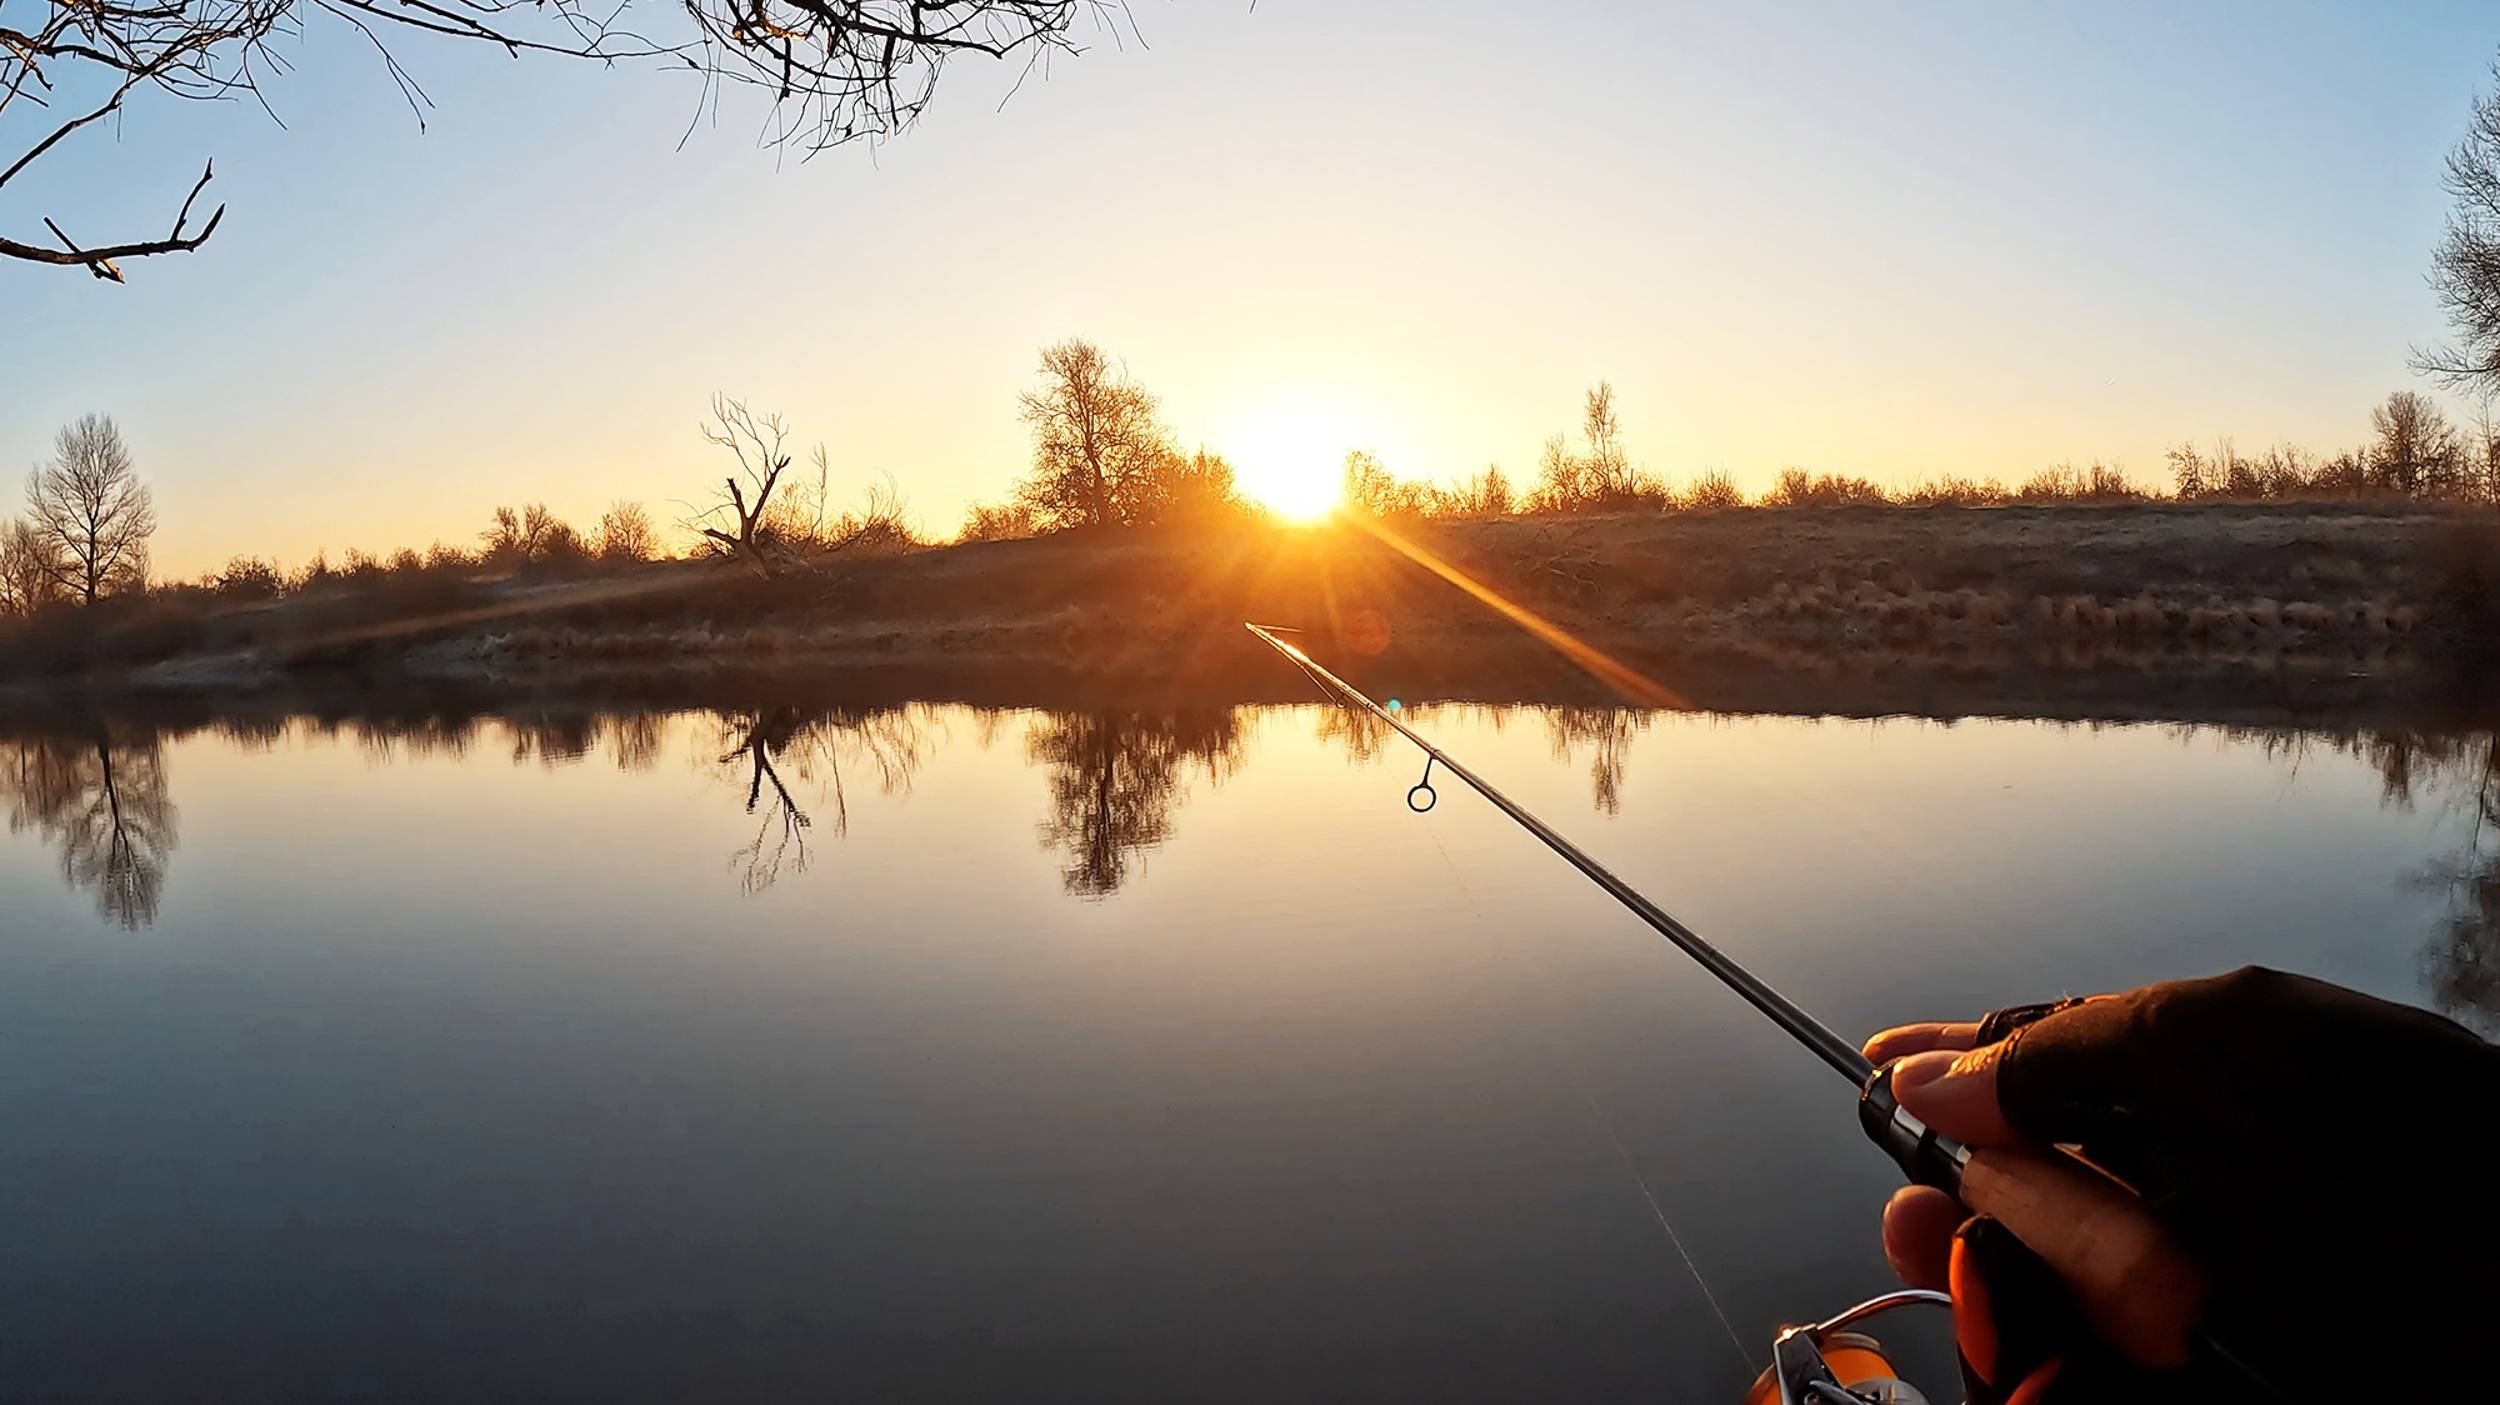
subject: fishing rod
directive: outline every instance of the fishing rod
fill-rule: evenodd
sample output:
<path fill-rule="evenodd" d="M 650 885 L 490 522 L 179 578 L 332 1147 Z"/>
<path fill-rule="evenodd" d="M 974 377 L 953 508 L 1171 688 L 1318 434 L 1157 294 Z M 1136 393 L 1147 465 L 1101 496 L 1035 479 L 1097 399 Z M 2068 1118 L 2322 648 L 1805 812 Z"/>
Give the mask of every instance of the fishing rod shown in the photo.
<path fill-rule="evenodd" d="M 1968 1148 L 1933 1131 L 1902 1108 L 1892 1089 L 1890 1067 L 1875 1068 L 1856 1046 L 1721 951 L 1531 812 L 1267 626 L 1245 622 L 1246 630 L 1294 663 L 1326 691 L 1393 728 L 1427 755 L 1425 781 L 1409 795 L 1410 809 L 1428 810 L 1432 802 L 1416 804 L 1415 792 L 1430 794 L 1429 776 L 1435 765 L 1455 776 L 1857 1087 L 1860 1126 L 1914 1182 L 1943 1190 L 1974 1212 L 1992 1215 L 2041 1256 L 2059 1265 L 2087 1320 L 2108 1340 L 2138 1362 L 2175 1364 L 2202 1353 L 2254 1379 L 2240 1358 L 2191 1327 L 2206 1296 L 2201 1272 L 2143 1211 L 2136 1196 L 2069 1153 Z M 1886 1295 L 1827 1322 L 1784 1332 L 1774 1348 L 1775 1370 L 1796 1354 L 1811 1358 L 1822 1334 L 1882 1303 L 1951 1301 L 1940 1294 Z M 1779 1399 L 1807 1399 L 1814 1392 L 1793 1393 L 1783 1371 Z M 1808 1380 L 1820 1357 L 1798 1366 Z"/>
<path fill-rule="evenodd" d="M 1952 1191 L 1970 1154 L 1957 1143 L 1938 1136 L 1897 1107 L 1887 1078 L 1876 1088 L 1878 1072 L 1857 1046 L 1742 966 L 1549 825 L 1430 741 L 1401 719 L 1263 625 L 1245 623 L 1252 634 L 1293 661 L 1321 685 L 1396 730 L 1428 756 L 1427 779 L 1433 765 L 1457 777 L 1810 1050 L 1859 1089 L 1878 1100 L 1884 1130 L 1868 1129 L 1916 1180 Z"/>

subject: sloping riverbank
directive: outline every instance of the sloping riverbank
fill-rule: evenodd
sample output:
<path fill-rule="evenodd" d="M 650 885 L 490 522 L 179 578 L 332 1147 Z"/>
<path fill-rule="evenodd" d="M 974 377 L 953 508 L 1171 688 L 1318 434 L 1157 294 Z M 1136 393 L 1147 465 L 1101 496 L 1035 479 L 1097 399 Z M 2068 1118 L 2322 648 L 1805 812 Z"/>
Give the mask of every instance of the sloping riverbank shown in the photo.
<path fill-rule="evenodd" d="M 149 599 L 41 622 L 0 643 L 0 677 L 16 693 L 200 694 L 695 689 L 912 679 L 944 696 L 1049 694 L 1066 681 L 1196 699 L 1271 700 L 1294 686 L 1238 629 L 1245 618 L 1295 626 L 1348 674 L 1414 697 L 1606 700 L 1615 689 L 1536 638 L 1530 616 L 1649 679 L 1673 702 L 1712 709 L 2087 715 L 2253 708 L 2271 715 L 2432 706 L 2470 684 L 2492 613 L 2494 528 L 2456 514 L 2408 505 L 2140 505 L 2030 509 L 1838 509 L 1456 523 L 1423 528 L 1271 528 L 1063 536 L 822 563 L 812 573 L 763 582 L 718 562 L 668 563 L 573 580 L 414 577 L 266 602 Z"/>

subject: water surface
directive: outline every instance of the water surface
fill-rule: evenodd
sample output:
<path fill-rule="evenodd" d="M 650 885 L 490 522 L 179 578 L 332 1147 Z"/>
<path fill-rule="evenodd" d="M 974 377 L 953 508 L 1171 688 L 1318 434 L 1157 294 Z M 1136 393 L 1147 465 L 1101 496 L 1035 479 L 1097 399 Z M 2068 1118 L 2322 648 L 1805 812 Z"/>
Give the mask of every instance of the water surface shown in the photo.
<path fill-rule="evenodd" d="M 0 1393 L 12 1398 L 1736 1399 L 1777 1325 L 1885 1286 L 1873 1222 L 1893 1177 L 1853 1128 L 1847 1089 L 1471 795 L 1448 783 L 1428 816 L 1407 811 L 1415 754 L 1334 710 L 1018 712 L 919 706 L 232 725 L 169 733 L 91 720 L 0 739 L 0 1244 Z M 2264 961 L 2490 1024 L 2495 896 L 2490 739 L 2009 722 L 1881 722 L 1448 706 L 1415 710 L 1423 728 L 1843 1031 Z"/>

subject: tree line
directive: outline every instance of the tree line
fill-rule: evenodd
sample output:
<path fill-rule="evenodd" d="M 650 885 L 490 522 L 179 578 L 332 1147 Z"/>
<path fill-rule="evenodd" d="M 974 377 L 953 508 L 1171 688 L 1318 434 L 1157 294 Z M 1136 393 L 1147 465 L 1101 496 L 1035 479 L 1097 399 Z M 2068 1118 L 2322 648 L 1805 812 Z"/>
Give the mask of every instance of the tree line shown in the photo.
<path fill-rule="evenodd" d="M 64 427 L 26 484 L 26 515 L 0 523 L 0 615 L 22 616 L 145 592 L 197 592 L 244 602 L 415 578 L 583 574 L 689 556 L 737 561 L 766 579 L 807 573 L 829 562 L 929 547 L 891 476 L 872 482 L 854 506 L 837 503 L 828 451 L 820 444 L 796 471 L 785 420 L 717 395 L 702 437 L 729 457 L 718 491 L 677 520 L 675 541 L 641 501 L 615 500 L 590 529 L 575 528 L 540 501 L 493 508 L 474 546 L 443 543 L 378 556 L 352 549 L 334 562 L 324 551 L 294 570 L 245 554 L 189 583 L 151 582 L 149 546 L 159 520 L 128 444 L 111 417 L 89 414 Z M 1929 507 L 2375 499 L 2500 506 L 2500 429 L 2486 416 L 2461 427 L 2422 393 L 2398 390 L 2370 412 L 2367 441 L 2325 456 L 2288 444 L 2243 454 L 2226 438 L 2209 447 L 2183 443 L 2166 452 L 2167 484 L 2144 484 L 2110 464 L 2055 465 L 2016 481 L 1947 475 L 1896 488 L 1859 476 L 1787 468 L 1760 494 L 1747 495 L 1726 472 L 1706 472 L 1679 486 L 1630 458 L 1616 390 L 1603 380 L 1586 392 L 1577 440 L 1558 433 L 1543 444 L 1534 478 L 1516 486 L 1498 464 L 1445 485 L 1397 477 L 1367 450 L 1351 450 L 1343 463 L 1340 511 L 1371 519 L 1428 521 L 1854 506 Z M 1186 451 L 1160 416 L 1159 400 L 1095 344 L 1071 339 L 1041 352 L 1036 385 L 1020 397 L 1018 413 L 1031 438 L 1031 467 L 1006 501 L 971 507 L 956 542 L 1161 527 L 1236 528 L 1266 522 L 1266 511 L 1240 493 L 1231 464 L 1204 445 Z"/>
<path fill-rule="evenodd" d="M 2208 449 L 2182 442 L 2165 453 L 2169 484 L 2143 483 L 2109 463 L 2051 465 L 2019 480 L 1944 474 L 1895 488 L 1861 476 L 1785 468 L 1760 494 L 1748 496 L 1725 471 L 1706 471 L 1681 488 L 1625 459 L 1613 388 L 1603 381 L 1587 393 L 1581 445 L 1555 435 L 1544 446 L 1535 482 L 1517 491 L 1497 464 L 1450 487 L 1395 477 L 1368 451 L 1350 452 L 1344 467 L 1343 507 L 1347 512 L 1379 519 L 1450 520 L 1605 513 L 1869 506 L 1974 507 L 2141 502 L 2237 502 L 2385 499 L 2500 507 L 2500 428 L 2486 417 L 2459 428 L 2425 394 L 2399 390 L 2370 412 L 2371 439 L 2357 448 L 2324 456 L 2288 443 L 2245 455 L 2226 437 Z"/>

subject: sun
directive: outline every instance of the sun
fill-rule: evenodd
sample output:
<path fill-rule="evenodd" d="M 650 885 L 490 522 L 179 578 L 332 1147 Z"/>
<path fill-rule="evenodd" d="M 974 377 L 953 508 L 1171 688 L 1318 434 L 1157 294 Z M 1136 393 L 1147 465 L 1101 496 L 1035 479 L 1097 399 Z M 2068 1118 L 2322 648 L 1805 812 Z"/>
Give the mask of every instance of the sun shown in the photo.
<path fill-rule="evenodd" d="M 1319 403 L 1286 403 L 1266 407 L 1244 418 L 1220 446 L 1234 466 L 1239 490 L 1284 519 L 1312 522 L 1325 516 L 1339 504 L 1345 455 L 1359 444 L 1350 417 Z"/>

